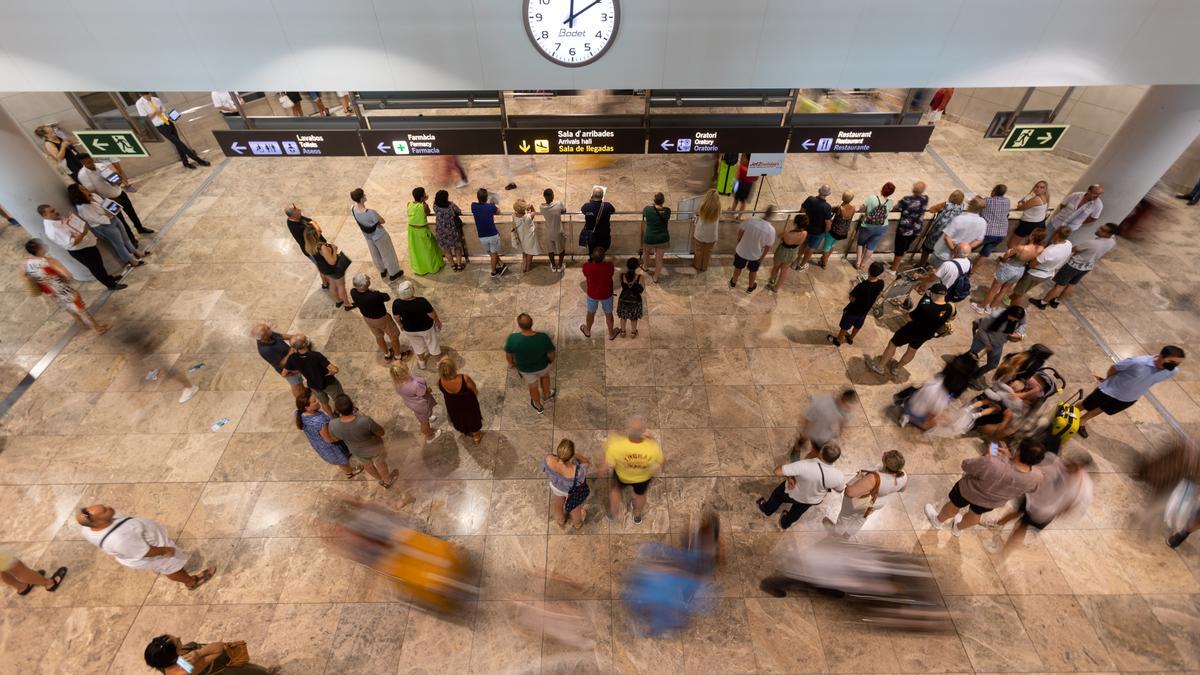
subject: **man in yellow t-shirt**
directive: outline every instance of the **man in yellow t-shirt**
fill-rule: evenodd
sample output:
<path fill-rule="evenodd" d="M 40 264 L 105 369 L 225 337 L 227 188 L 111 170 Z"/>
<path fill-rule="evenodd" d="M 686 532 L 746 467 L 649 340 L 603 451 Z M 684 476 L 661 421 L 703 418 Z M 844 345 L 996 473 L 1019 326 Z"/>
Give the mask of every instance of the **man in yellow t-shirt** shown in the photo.
<path fill-rule="evenodd" d="M 608 440 L 605 453 L 605 465 L 612 468 L 612 479 L 610 485 L 610 510 L 608 516 L 611 520 L 621 509 L 621 490 L 627 486 L 633 488 L 633 520 L 635 524 L 641 524 L 646 502 L 645 495 L 652 478 L 665 462 L 659 442 L 645 436 L 644 423 L 635 417 L 628 422 L 625 436 L 615 435 Z"/>

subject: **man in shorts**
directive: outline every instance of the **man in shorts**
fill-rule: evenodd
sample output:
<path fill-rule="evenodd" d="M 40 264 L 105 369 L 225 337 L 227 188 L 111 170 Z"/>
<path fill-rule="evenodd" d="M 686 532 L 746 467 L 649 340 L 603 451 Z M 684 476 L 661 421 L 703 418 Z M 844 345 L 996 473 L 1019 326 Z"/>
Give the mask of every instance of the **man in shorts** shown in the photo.
<path fill-rule="evenodd" d="M 59 567 L 51 577 L 46 577 L 44 570 L 33 570 L 20 561 L 12 551 L 0 547 L 0 580 L 17 591 L 17 595 L 26 596 L 35 586 L 40 586 L 50 592 L 56 591 L 68 571 L 66 567 Z"/>
<path fill-rule="evenodd" d="M 742 222 L 739 228 L 734 260 L 734 271 L 728 285 L 731 289 L 737 287 L 737 283 L 743 269 L 749 269 L 747 293 L 753 292 L 757 286 L 756 281 L 757 273 L 762 261 L 769 252 L 775 240 L 776 233 L 769 221 L 775 211 L 775 205 L 767 206 L 762 218 L 750 218 Z"/>
<path fill-rule="evenodd" d="M 332 398 L 345 393 L 336 377 L 338 370 L 323 354 L 312 349 L 312 342 L 304 334 L 295 334 L 290 341 L 291 348 L 284 362 L 284 369 L 300 373 L 304 378 L 308 387 L 319 400 L 324 411 L 332 417 L 333 411 L 331 404 Z"/>
<path fill-rule="evenodd" d="M 808 196 L 800 207 L 808 217 L 807 236 L 801 250 L 798 258 L 792 265 L 792 269 L 798 271 L 804 271 L 808 269 L 808 261 L 814 251 L 819 252 L 823 251 L 832 222 L 833 209 L 826 199 L 832 192 L 830 185 L 820 185 L 817 195 Z"/>
<path fill-rule="evenodd" d="M 1028 263 L 1027 270 L 1014 287 L 1010 300 L 1010 305 L 1022 305 L 1026 295 L 1046 280 L 1051 279 L 1065 264 L 1072 254 L 1072 245 L 1069 239 L 1071 232 L 1067 226 L 1060 226 L 1054 231 L 1051 241 L 1039 255 Z"/>
<path fill-rule="evenodd" d="M 426 298 L 416 295 L 412 281 L 404 281 L 397 288 L 397 299 L 393 301 L 392 312 L 413 349 L 422 369 L 429 367 L 428 358 L 432 356 L 435 364 L 441 354 L 439 337 L 443 325 L 436 311 Z"/>
<path fill-rule="evenodd" d="M 80 534 L 83 539 L 91 543 L 125 567 L 149 570 L 183 585 L 189 590 L 196 590 L 213 576 L 214 569 L 210 566 L 193 576 L 184 570 L 190 558 L 188 553 L 178 550 L 176 543 L 171 539 L 165 527 L 150 519 L 118 515 L 112 507 L 102 504 L 94 504 L 81 508 L 76 514 L 76 520 L 80 526 Z"/>
<path fill-rule="evenodd" d="M 607 518 L 614 519 L 617 513 L 622 512 L 621 493 L 625 486 L 633 489 L 633 522 L 638 525 L 642 522 L 646 504 L 646 492 L 653 477 L 664 464 L 664 458 L 659 442 L 645 436 L 644 422 L 634 417 L 627 424 L 625 436 L 614 435 L 607 442 L 605 453 L 605 465 L 613 470 L 610 483 L 610 509 Z"/>
<path fill-rule="evenodd" d="M 868 315 L 880 294 L 884 290 L 885 284 L 880 278 L 886 268 L 882 262 L 873 261 L 868 268 L 868 278 L 857 283 L 849 293 L 849 303 L 844 307 L 839 324 L 839 332 L 837 336 L 827 335 L 826 340 L 835 346 L 840 346 L 843 342 L 851 344 L 864 324 Z"/>
<path fill-rule="evenodd" d="M 888 343 L 884 351 L 876 360 L 865 356 L 866 367 L 875 373 L 883 374 L 886 368 L 892 377 L 897 377 L 897 370 L 912 361 L 920 347 L 935 336 L 938 330 L 954 316 L 954 309 L 946 300 L 947 287 L 938 281 L 929 290 L 928 295 L 921 300 L 909 315 L 910 321 L 896 331 Z M 891 362 L 897 347 L 908 347 L 897 364 Z"/>
<path fill-rule="evenodd" d="M 1100 383 L 1080 404 L 1080 408 L 1085 411 L 1080 420 L 1079 435 L 1084 438 L 1088 438 L 1088 432 L 1084 425 L 1089 420 L 1102 412 L 1107 415 L 1115 415 L 1130 407 L 1149 391 L 1153 385 L 1174 376 L 1185 357 L 1184 349 L 1174 345 L 1163 346 L 1158 355 L 1133 356 L 1120 361 L 1110 367 L 1103 378 L 1097 377 Z"/>
<path fill-rule="evenodd" d="M 924 512 L 934 530 L 943 529 L 945 522 L 952 519 L 951 534 L 958 538 L 962 530 L 970 528 L 979 522 L 981 516 L 1037 488 L 1044 476 L 1035 466 L 1045 457 L 1045 448 L 1033 438 L 1025 438 L 1017 445 L 1011 448 L 1002 442 L 992 444 L 988 454 L 963 460 L 961 464 L 963 475 L 949 491 L 948 500 L 939 510 L 931 504 L 924 505 Z M 964 514 L 959 514 L 963 508 L 970 509 Z"/>
<path fill-rule="evenodd" d="M 1119 226 L 1114 223 L 1105 223 L 1095 230 L 1093 234 L 1073 243 L 1074 247 L 1071 256 L 1063 267 L 1058 270 L 1053 279 L 1055 286 L 1041 299 L 1031 299 L 1031 304 L 1040 309 L 1059 307 L 1060 301 L 1068 298 L 1078 284 L 1094 267 L 1098 260 L 1114 248 L 1116 244 L 1115 235 Z"/>
<path fill-rule="evenodd" d="M 477 201 L 471 204 L 471 210 L 477 233 L 483 247 L 489 256 L 492 268 L 491 277 L 495 278 L 503 275 L 509 266 L 500 262 L 501 239 L 495 223 L 495 216 L 500 210 L 491 198 L 486 188 L 481 187 L 477 192 Z"/>
<path fill-rule="evenodd" d="M 283 365 L 291 350 L 289 343 L 295 336 L 274 332 L 268 324 L 261 323 L 252 327 L 251 334 L 256 340 L 259 355 L 290 385 L 294 397 L 298 398 L 304 394 L 306 390 L 300 373 L 285 369 Z"/>
<path fill-rule="evenodd" d="M 1014 520 L 1019 520 L 1002 547 L 983 542 L 984 548 L 991 553 L 999 553 L 1003 559 L 1023 545 L 1027 530 L 1031 528 L 1040 532 L 1050 525 L 1054 520 L 1069 513 L 1084 513 L 1092 499 L 1093 485 L 1087 469 L 1093 463 L 1089 455 L 1061 459 L 1057 454 L 1048 452 L 1036 468 L 1043 474 L 1043 479 L 1035 489 L 1013 502 L 1012 511 L 995 522 L 998 528 Z"/>
<path fill-rule="evenodd" d="M 556 356 L 555 346 L 547 333 L 533 330 L 533 320 L 527 313 L 521 313 L 517 318 L 518 332 L 511 333 L 507 338 L 504 349 L 509 367 L 515 368 L 529 387 L 531 405 L 539 416 L 544 412 L 543 402 L 555 399 L 556 391 L 551 389 L 550 370 Z"/>

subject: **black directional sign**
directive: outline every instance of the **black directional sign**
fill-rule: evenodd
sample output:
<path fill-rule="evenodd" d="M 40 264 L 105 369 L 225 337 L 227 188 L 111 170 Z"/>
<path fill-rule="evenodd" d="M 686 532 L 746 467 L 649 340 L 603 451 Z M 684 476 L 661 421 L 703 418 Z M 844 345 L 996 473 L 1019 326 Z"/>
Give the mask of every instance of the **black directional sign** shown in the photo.
<path fill-rule="evenodd" d="M 509 129 L 508 134 L 508 150 L 510 155 L 571 154 L 577 155 L 592 154 L 644 154 L 645 133 L 642 128 L 593 128 L 565 128 Z"/>
<path fill-rule="evenodd" d="M 753 153 L 773 153 L 784 152 L 789 129 L 780 127 L 706 128 L 692 127 L 694 128 L 650 128 L 648 151 L 651 154 L 674 154 L 732 152 Z"/>
<path fill-rule="evenodd" d="M 357 130 L 298 130 L 294 131 L 272 130 L 215 130 L 213 134 L 225 155 L 229 157 L 300 157 L 361 156 L 365 155 Z"/>
<path fill-rule="evenodd" d="M 504 155 L 501 133 L 498 129 L 443 129 L 421 130 L 365 130 L 359 131 L 367 156 L 473 155 Z"/>
<path fill-rule="evenodd" d="M 854 153 L 877 152 L 923 152 L 932 134 L 933 126 L 870 126 L 838 127 L 794 127 L 788 153 Z"/>

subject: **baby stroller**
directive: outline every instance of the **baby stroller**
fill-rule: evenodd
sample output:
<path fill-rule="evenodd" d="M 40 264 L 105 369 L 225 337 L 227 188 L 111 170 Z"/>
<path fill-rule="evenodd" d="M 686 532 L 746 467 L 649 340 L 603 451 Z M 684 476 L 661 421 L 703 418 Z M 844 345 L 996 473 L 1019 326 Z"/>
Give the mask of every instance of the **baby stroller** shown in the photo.
<path fill-rule="evenodd" d="M 872 315 L 877 318 L 882 319 L 889 306 L 897 307 L 906 312 L 912 310 L 915 305 L 909 295 L 931 271 L 931 267 L 916 267 L 898 273 L 893 281 L 881 292 L 872 309 Z M 861 277 L 855 281 L 861 281 Z"/>

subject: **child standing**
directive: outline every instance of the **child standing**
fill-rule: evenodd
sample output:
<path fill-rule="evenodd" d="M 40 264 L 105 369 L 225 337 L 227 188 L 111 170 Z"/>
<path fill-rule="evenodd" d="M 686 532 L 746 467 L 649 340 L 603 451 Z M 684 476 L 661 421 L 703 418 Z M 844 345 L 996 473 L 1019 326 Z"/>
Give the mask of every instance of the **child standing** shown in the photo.
<path fill-rule="evenodd" d="M 640 263 L 638 257 L 632 257 L 627 260 L 627 270 L 621 275 L 621 289 L 616 312 L 620 320 L 618 335 L 625 336 L 626 320 L 631 322 L 630 338 L 636 338 L 638 334 L 637 324 L 643 313 L 642 295 L 644 288 L 642 281 L 642 275 L 639 271 Z"/>
<path fill-rule="evenodd" d="M 850 302 L 845 306 L 839 325 L 839 332 L 837 336 L 827 335 L 827 341 L 835 346 L 840 346 L 844 341 L 848 344 L 853 344 L 853 340 L 865 322 L 867 316 L 885 285 L 880 278 L 885 268 L 882 262 L 871 262 L 868 271 L 868 278 L 859 282 L 850 292 L 849 296 Z"/>

